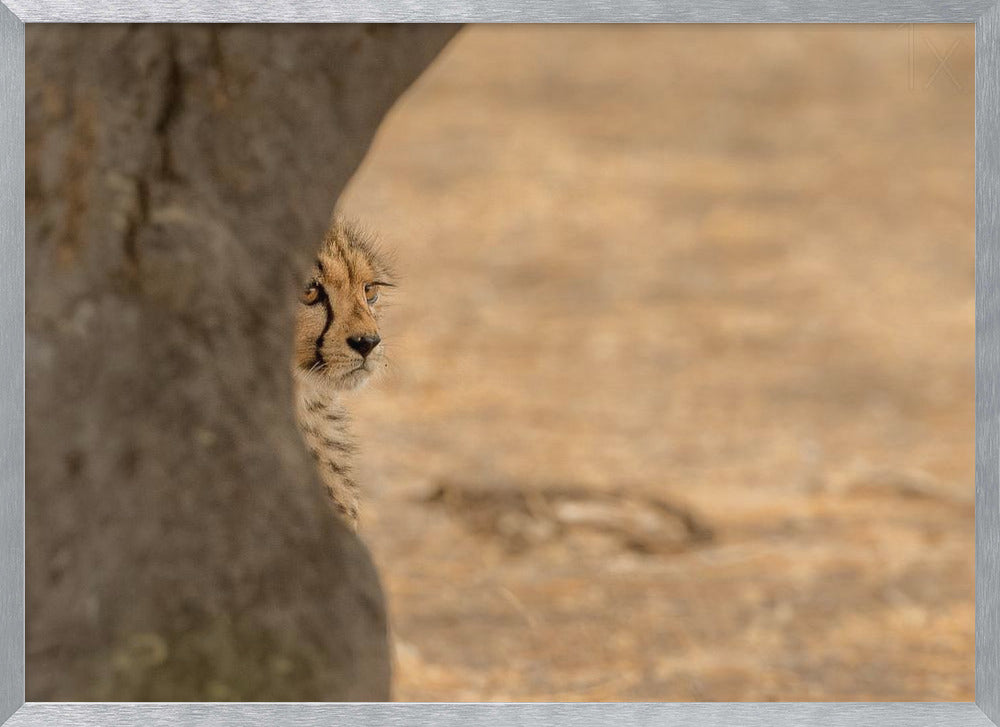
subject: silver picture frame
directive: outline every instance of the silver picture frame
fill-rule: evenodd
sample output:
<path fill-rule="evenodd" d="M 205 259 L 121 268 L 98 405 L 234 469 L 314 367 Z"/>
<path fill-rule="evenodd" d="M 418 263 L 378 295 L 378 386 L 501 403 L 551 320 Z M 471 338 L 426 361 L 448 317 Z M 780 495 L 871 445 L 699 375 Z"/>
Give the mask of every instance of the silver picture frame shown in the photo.
<path fill-rule="evenodd" d="M 794 3 L 775 0 L 586 0 L 350 0 L 336 4 L 313 0 L 286 0 L 262 3 L 245 0 L 113 0 L 96 4 L 79 0 L 0 0 L 0 724 L 18 727 L 41 725 L 265 725 L 388 724 L 599 725 L 621 723 L 677 725 L 821 725 L 828 727 L 863 725 L 948 727 L 1000 725 L 1000 359 L 1000 3 L 996 0 L 891 0 L 802 0 Z M 25 703 L 25 387 L 25 24 L 53 22 L 279 22 L 547 22 L 792 23 L 975 23 L 976 165 L 976 659 L 975 703 L 748 703 L 508 704 L 164 703 Z"/>

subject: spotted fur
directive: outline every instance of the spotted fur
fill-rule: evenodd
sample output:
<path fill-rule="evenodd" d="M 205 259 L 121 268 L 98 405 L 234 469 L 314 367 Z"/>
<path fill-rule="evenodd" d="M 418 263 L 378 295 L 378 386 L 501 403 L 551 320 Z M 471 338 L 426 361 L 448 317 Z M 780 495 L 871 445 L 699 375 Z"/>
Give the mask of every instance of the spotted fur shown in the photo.
<path fill-rule="evenodd" d="M 351 434 L 348 412 L 341 399 L 342 392 L 360 387 L 377 371 L 385 367 L 384 345 L 377 343 L 365 356 L 350 343 L 366 337 L 370 340 L 379 339 L 379 305 L 386 288 L 393 287 L 391 270 L 371 238 L 354 225 L 336 217 L 324 239 L 316 260 L 304 284 L 296 318 L 294 376 L 297 421 L 307 446 L 314 460 L 335 512 L 356 529 L 360 502 L 360 489 L 353 476 L 353 459 L 357 446 Z"/>

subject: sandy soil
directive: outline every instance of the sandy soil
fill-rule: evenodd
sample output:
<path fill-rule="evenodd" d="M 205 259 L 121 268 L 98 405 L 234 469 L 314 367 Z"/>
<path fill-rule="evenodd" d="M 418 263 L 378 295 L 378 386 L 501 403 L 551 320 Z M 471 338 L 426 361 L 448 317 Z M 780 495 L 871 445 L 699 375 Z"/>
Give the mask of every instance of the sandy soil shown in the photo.
<path fill-rule="evenodd" d="M 382 383 L 355 398 L 368 501 L 362 529 L 385 578 L 396 640 L 396 698 L 405 700 L 971 700 L 973 696 L 973 483 L 974 219 L 973 32 L 971 27 L 522 27 L 467 28 L 392 113 L 342 204 L 396 249 L 401 278 L 384 332 L 394 365 Z"/>

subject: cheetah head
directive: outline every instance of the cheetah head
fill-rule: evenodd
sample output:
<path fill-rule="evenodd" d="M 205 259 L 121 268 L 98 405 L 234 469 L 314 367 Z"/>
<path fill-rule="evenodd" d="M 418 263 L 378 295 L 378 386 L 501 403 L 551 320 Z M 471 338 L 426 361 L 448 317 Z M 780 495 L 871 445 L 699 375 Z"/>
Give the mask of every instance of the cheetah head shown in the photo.
<path fill-rule="evenodd" d="M 295 337 L 295 366 L 300 375 L 321 380 L 327 385 L 342 390 L 354 389 L 366 382 L 372 373 L 385 366 L 385 355 L 379 328 L 380 294 L 385 288 L 393 286 L 389 267 L 371 238 L 352 224 L 337 217 L 325 236 L 316 260 L 302 291 L 297 311 Z"/>

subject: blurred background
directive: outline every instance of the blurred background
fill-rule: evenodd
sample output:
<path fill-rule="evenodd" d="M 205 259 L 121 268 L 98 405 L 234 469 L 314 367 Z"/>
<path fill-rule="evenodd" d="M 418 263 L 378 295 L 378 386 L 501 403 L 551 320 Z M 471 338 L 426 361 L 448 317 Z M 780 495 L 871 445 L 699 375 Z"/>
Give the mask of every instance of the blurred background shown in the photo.
<path fill-rule="evenodd" d="M 396 256 L 402 285 L 393 293 L 384 335 L 393 363 L 383 382 L 354 396 L 367 500 L 361 526 L 387 588 L 395 653 L 395 698 L 402 700 L 973 700 L 974 35 L 972 26 L 468 26 L 394 108 L 339 207 L 376 230 Z"/>

